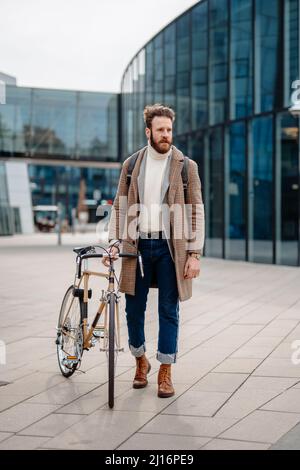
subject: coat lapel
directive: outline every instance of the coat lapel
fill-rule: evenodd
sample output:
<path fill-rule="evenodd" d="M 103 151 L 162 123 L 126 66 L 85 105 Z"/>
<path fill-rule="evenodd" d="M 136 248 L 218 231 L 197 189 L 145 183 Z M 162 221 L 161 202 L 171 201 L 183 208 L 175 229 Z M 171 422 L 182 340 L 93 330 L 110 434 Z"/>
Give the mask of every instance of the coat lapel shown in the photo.
<path fill-rule="evenodd" d="M 172 205 L 174 201 L 175 192 L 178 185 L 183 165 L 184 159 L 182 152 L 178 150 L 174 145 L 172 148 L 172 157 L 170 165 L 169 184 L 168 201 L 169 205 Z"/>
<path fill-rule="evenodd" d="M 147 147 L 144 147 L 141 151 L 139 159 L 138 159 L 140 162 L 137 179 L 137 189 L 138 197 L 137 202 L 139 199 L 139 201 L 142 205 L 144 201 L 144 196 L 145 176 L 146 169 L 147 153 Z"/>

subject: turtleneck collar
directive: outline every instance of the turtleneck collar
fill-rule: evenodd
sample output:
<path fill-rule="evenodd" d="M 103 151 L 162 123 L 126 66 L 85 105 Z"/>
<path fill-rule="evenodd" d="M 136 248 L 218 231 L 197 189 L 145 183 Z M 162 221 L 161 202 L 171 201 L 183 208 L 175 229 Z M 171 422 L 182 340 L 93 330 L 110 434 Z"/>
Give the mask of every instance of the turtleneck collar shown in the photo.
<path fill-rule="evenodd" d="M 172 149 L 172 145 L 171 147 L 168 152 L 167 152 L 163 154 L 156 151 L 151 145 L 149 141 L 148 142 L 148 154 L 149 154 L 151 158 L 158 160 L 163 160 L 167 158 L 171 153 Z"/>

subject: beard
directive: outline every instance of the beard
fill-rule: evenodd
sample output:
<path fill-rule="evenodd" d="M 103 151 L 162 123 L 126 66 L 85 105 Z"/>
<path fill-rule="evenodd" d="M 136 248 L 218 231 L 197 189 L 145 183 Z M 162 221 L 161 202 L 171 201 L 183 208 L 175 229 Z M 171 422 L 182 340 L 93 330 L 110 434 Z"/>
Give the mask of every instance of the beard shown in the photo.
<path fill-rule="evenodd" d="M 150 137 L 150 141 L 151 145 L 158 153 L 163 154 L 167 153 L 170 149 L 172 145 L 172 139 L 167 139 L 163 138 L 158 141 L 153 138 L 153 135 L 151 130 Z"/>

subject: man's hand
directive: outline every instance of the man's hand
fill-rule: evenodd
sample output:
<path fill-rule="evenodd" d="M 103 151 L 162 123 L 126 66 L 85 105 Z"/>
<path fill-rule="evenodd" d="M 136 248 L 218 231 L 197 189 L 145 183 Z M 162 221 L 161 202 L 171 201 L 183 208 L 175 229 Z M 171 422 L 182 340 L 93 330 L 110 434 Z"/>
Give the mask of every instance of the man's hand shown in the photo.
<path fill-rule="evenodd" d="M 115 261 L 117 258 L 117 256 L 115 256 L 119 253 L 119 249 L 115 246 L 113 246 L 108 249 L 108 250 L 111 255 L 113 260 Z M 108 255 L 104 255 L 102 259 L 102 263 L 107 267 L 111 266 L 110 265 L 110 261 Z"/>
<path fill-rule="evenodd" d="M 198 260 L 195 258 L 189 255 L 185 265 L 184 272 L 184 279 L 190 279 L 198 277 L 200 273 L 200 260 Z"/>

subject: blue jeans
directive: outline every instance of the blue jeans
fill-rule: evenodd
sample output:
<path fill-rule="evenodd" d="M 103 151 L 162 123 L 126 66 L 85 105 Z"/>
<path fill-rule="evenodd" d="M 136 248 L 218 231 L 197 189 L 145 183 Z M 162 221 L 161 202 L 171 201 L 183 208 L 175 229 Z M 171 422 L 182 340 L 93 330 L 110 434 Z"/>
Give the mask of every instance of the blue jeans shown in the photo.
<path fill-rule="evenodd" d="M 158 299 L 159 329 L 157 359 L 164 364 L 176 363 L 179 320 L 179 299 L 176 276 L 175 266 L 169 251 L 168 243 L 166 239 L 144 239 L 140 238 L 138 246 L 142 256 L 144 271 L 144 278 L 141 277 L 139 263 L 137 263 L 135 295 L 125 294 L 126 302 L 126 312 L 129 340 L 129 346 L 132 353 L 135 357 L 140 357 L 146 352 L 144 329 L 145 314 L 148 294 L 152 276 L 154 273 L 156 275 L 158 290 Z"/>

